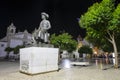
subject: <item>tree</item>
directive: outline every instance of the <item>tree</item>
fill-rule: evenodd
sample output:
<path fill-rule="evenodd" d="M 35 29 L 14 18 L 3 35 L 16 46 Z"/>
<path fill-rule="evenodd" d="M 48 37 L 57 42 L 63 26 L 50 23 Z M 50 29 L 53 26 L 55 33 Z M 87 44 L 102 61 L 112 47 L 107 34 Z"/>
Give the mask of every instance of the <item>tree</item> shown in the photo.
<path fill-rule="evenodd" d="M 24 48 L 26 46 L 20 45 L 17 46 L 13 48 L 13 52 L 15 56 L 16 54 L 16 57 L 18 53 L 19 55 L 19 52 L 20 48 Z M 14 55 L 14 57 L 14 60 L 17 59 Z"/>
<path fill-rule="evenodd" d="M 86 36 L 85 39 L 90 43 L 92 43 L 92 45 L 98 47 L 96 48 L 101 48 L 101 46 L 103 46 L 105 42 L 105 39 L 94 38 L 90 36 Z"/>
<path fill-rule="evenodd" d="M 90 46 L 85 45 L 80 48 L 78 50 L 79 53 L 84 54 L 82 53 L 88 54 L 92 54 L 93 52 L 92 48 L 90 48 Z"/>
<path fill-rule="evenodd" d="M 99 48 L 97 49 L 101 49 L 105 52 L 109 52 L 109 53 L 114 51 L 113 48 L 112 44 L 109 42 L 107 42 L 109 41 L 103 38 L 99 39 L 100 38 L 91 38 L 93 37 L 86 36 L 86 39 L 89 40 L 89 43 L 92 43 L 93 46 Z M 118 41 L 117 40 L 117 42 L 118 42 Z M 119 44 L 118 43 L 118 45 L 119 45 Z"/>
<path fill-rule="evenodd" d="M 9 56 L 10 52 L 14 49 L 10 47 L 6 47 L 5 50 L 7 53 L 6 57 L 4 58 L 9 59 Z"/>
<path fill-rule="evenodd" d="M 68 50 L 66 51 L 71 52 L 76 49 L 77 43 L 73 38 L 72 40 L 72 36 L 67 33 L 63 33 L 59 35 L 54 34 L 50 36 L 52 37 L 50 39 L 51 44 L 52 44 L 56 47 L 60 48 L 60 50 Z"/>
<path fill-rule="evenodd" d="M 13 52 L 14 54 L 18 54 L 19 53 L 19 49 L 22 48 L 26 47 L 22 45 L 19 45 L 13 48 Z"/>
<path fill-rule="evenodd" d="M 119 28 L 120 24 L 120 3 L 116 8 L 114 4 L 115 2 L 115 0 L 103 0 L 99 3 L 95 3 L 90 7 L 86 13 L 81 16 L 79 23 L 81 27 L 86 29 L 87 33 L 87 36 L 92 38 L 103 39 L 107 39 L 112 45 L 114 50 L 115 56 L 115 63 L 114 67 L 117 68 L 118 68 L 118 55 L 116 43 L 116 39 L 118 38 L 118 34 L 120 33 L 120 26 Z"/>

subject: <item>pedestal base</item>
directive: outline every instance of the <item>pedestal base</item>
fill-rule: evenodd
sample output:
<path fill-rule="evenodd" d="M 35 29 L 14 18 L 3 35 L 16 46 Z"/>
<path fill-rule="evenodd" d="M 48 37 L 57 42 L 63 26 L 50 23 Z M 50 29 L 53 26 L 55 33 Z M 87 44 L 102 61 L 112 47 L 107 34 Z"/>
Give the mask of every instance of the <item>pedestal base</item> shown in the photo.
<path fill-rule="evenodd" d="M 28 74 L 36 74 L 46 72 L 58 70 L 58 55 L 59 49 L 57 48 L 51 48 L 37 47 L 28 47 L 30 48 L 26 48 L 20 49 L 20 71 Z"/>

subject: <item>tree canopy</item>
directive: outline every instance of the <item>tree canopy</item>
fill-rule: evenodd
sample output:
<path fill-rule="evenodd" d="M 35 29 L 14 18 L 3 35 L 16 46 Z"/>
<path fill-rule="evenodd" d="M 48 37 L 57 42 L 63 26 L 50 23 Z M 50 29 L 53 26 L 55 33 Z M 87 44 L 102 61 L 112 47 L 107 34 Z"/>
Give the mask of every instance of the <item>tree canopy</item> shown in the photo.
<path fill-rule="evenodd" d="M 84 53 L 87 54 L 92 54 L 93 52 L 92 48 L 90 48 L 90 46 L 85 45 L 83 46 L 80 48 L 79 48 L 78 52 L 82 54 Z"/>
<path fill-rule="evenodd" d="M 19 45 L 13 48 L 13 50 L 14 54 L 18 54 L 20 49 L 20 48 L 24 48 L 26 46 L 20 45 Z"/>
<path fill-rule="evenodd" d="M 106 41 L 104 40 L 108 40 L 113 46 L 113 47 L 115 54 L 116 58 L 115 56 L 115 65 L 118 65 L 117 57 L 118 55 L 117 51 L 116 40 L 118 39 L 120 31 L 120 5 L 119 3 L 116 7 L 115 4 L 115 0 L 103 0 L 99 3 L 95 3 L 90 7 L 86 13 L 82 15 L 79 22 L 80 26 L 80 27 L 85 28 L 87 32 L 87 36 L 88 40 L 93 39 L 99 39 L 95 41 L 99 41 L 99 43 L 102 43 L 102 40 L 105 45 Z"/>
<path fill-rule="evenodd" d="M 94 3 L 88 10 L 84 15 L 82 15 L 79 22 L 81 27 L 84 28 L 86 28 L 87 32 L 87 35 L 94 37 L 100 38 L 101 36 L 105 35 L 107 30 L 112 30 L 109 28 L 110 26 L 109 27 L 110 23 L 111 19 L 112 21 L 113 14 L 112 16 L 114 9 L 114 4 L 112 0 L 104 0 L 100 3 Z"/>
<path fill-rule="evenodd" d="M 73 38 L 72 40 L 72 36 L 67 33 L 63 33 L 59 35 L 53 34 L 52 33 L 50 40 L 51 44 L 52 44 L 56 47 L 60 48 L 62 50 L 67 50 L 69 52 L 73 52 L 71 51 L 76 50 L 77 43 Z"/>

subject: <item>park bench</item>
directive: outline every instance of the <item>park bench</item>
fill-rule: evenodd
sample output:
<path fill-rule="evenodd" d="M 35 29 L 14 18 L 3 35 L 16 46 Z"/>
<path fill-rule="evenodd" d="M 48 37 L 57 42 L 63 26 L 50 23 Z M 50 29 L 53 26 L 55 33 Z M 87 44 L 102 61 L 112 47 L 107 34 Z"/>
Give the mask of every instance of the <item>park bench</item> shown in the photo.
<path fill-rule="evenodd" d="M 91 64 L 88 62 L 71 62 L 70 64 L 74 66 L 87 66 Z"/>

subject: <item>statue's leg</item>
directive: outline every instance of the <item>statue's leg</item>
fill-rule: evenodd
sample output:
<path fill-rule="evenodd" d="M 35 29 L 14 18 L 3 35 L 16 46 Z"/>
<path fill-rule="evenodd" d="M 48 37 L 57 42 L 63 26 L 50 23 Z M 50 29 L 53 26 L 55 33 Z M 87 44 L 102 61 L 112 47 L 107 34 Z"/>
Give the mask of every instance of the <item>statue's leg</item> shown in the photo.
<path fill-rule="evenodd" d="M 41 32 L 41 34 L 40 38 L 42 43 L 44 43 L 44 32 Z"/>
<path fill-rule="evenodd" d="M 42 31 L 39 31 L 38 34 L 38 40 L 40 43 L 43 42 L 42 37 Z"/>
<path fill-rule="evenodd" d="M 46 31 L 45 35 L 45 39 L 44 40 L 47 45 L 48 43 L 48 33 Z"/>

